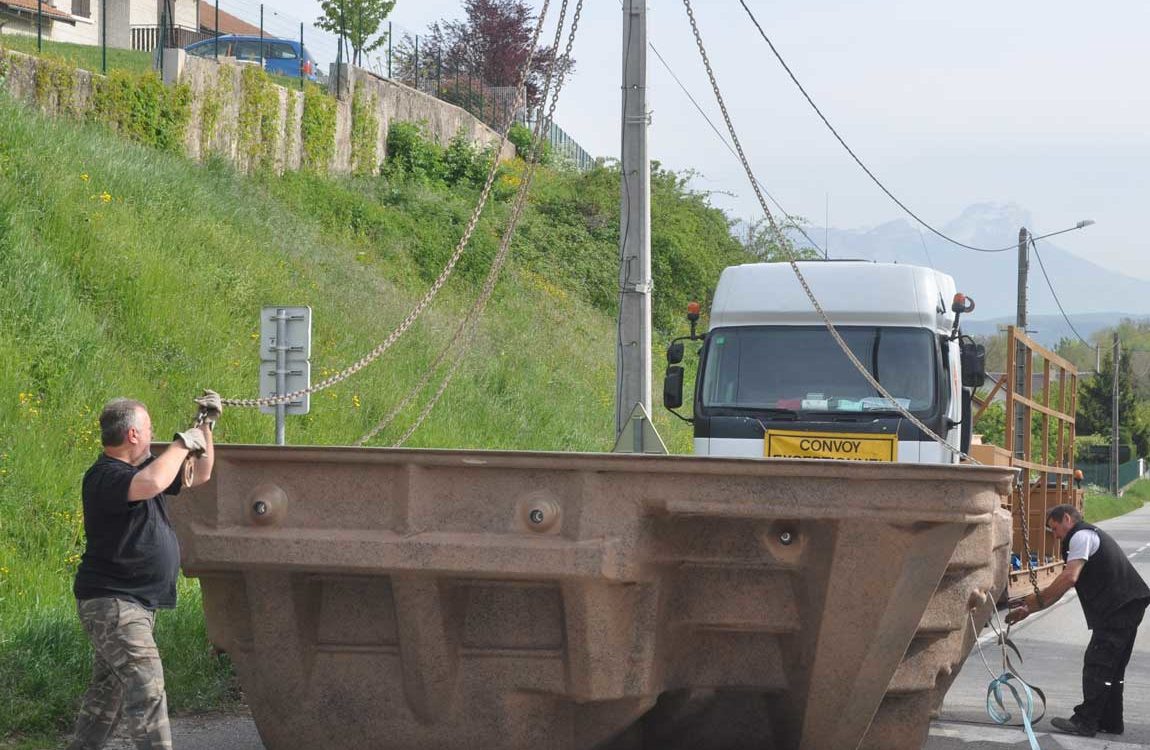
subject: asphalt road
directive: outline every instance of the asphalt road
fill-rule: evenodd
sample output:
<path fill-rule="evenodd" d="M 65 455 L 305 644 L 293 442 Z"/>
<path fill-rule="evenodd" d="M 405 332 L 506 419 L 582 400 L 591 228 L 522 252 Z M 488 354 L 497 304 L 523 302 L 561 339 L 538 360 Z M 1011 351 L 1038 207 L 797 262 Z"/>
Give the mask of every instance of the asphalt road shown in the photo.
<path fill-rule="evenodd" d="M 1013 628 L 1010 635 L 1023 654 L 1024 661 L 1020 669 L 1028 680 L 1044 689 L 1049 702 L 1047 715 L 1035 729 L 1042 750 L 1144 750 L 1150 746 L 1150 624 L 1143 624 L 1126 677 L 1125 710 L 1125 733 L 1121 736 L 1099 735 L 1090 739 L 1058 733 L 1050 728 L 1049 717 L 1070 715 L 1080 699 L 1081 659 L 1090 636 L 1076 596 L 1071 592 L 1052 608 L 1031 617 Z M 987 671 L 1001 666 L 1001 655 L 992 641 L 973 651 L 947 696 L 939 720 L 933 723 L 924 750 L 1029 750 L 1029 744 L 1021 726 L 998 726 L 989 719 L 985 709 L 987 684 L 998 674 Z M 173 720 L 173 744 L 179 750 L 265 750 L 250 716 L 178 717 Z M 1150 506 L 1142 510 L 1099 524 L 1116 539 L 1144 577 L 1150 582 Z M 127 742 L 109 744 L 109 750 L 132 750 Z M 986 634 L 979 640 L 990 641 L 992 634 Z"/>

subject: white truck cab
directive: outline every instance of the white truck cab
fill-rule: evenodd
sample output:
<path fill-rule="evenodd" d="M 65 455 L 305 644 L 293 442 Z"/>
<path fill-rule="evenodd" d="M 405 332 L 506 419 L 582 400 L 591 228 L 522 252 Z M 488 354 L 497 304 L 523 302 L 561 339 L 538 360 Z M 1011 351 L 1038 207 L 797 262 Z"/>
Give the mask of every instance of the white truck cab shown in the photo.
<path fill-rule="evenodd" d="M 702 340 L 693 404 L 694 451 L 698 455 L 823 458 L 953 464 L 959 457 L 927 436 L 872 387 L 844 354 L 813 307 L 788 263 L 756 263 L 725 268 L 715 291 L 707 334 L 689 336 L 671 342 L 663 403 L 673 411 L 682 404 L 682 340 Z M 984 378 L 984 352 L 958 329 L 958 317 L 974 308 L 972 301 L 957 293 L 953 278 L 932 269 L 910 265 L 861 261 L 803 261 L 798 264 L 819 303 L 856 356 L 897 402 L 947 442 L 965 452 L 970 444 L 971 394 Z"/>

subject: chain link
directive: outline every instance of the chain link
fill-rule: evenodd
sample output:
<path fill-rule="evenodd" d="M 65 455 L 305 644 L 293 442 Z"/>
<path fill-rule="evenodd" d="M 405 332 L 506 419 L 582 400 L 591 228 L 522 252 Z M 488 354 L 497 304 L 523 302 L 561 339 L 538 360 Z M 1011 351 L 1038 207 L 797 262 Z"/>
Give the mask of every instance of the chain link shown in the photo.
<path fill-rule="evenodd" d="M 223 398 L 221 404 L 240 407 L 259 407 L 283 404 L 320 391 L 342 382 L 379 358 L 408 330 L 431 303 L 451 275 L 458 261 L 466 248 L 489 198 L 499 166 L 499 155 L 508 143 L 508 134 L 514 122 L 516 114 L 524 104 L 527 79 L 529 75 L 533 54 L 542 31 L 550 0 L 543 0 L 538 19 L 518 81 L 515 102 L 502 130 L 500 142 L 489 169 L 480 197 L 461 238 L 448 262 L 429 290 L 404 319 L 381 344 L 355 363 L 317 384 L 283 395 L 251 399 Z"/>
<path fill-rule="evenodd" d="M 490 273 L 472 316 L 467 337 L 459 353 L 436 392 L 413 424 L 393 446 L 401 447 L 422 424 L 443 395 L 466 356 L 478 330 L 478 321 L 492 293 L 503 266 L 509 254 L 510 242 L 526 203 L 527 192 L 534 177 L 542 149 L 542 130 L 552 122 L 560 90 L 565 76 L 559 75 L 546 117 L 537 117 L 533 137 L 533 147 L 529 164 L 508 225 L 501 240 L 501 244 Z M 569 57 L 581 15 L 583 0 L 578 0 L 564 54 L 565 59 Z M 568 0 L 563 0 L 560 21 L 552 47 L 557 50 Z M 556 58 L 552 58 L 552 72 L 547 84 L 548 88 L 553 77 Z M 547 97 L 547 90 L 545 86 L 543 98 Z"/>
<path fill-rule="evenodd" d="M 1021 518 L 1021 525 L 1026 563 L 1030 582 L 1037 599 L 1041 598 L 1038 580 L 1037 565 L 1031 559 L 1031 549 L 1029 531 L 1029 509 L 1027 499 L 1027 488 L 1024 483 L 1028 482 L 1028 470 L 1024 470 L 1020 476 L 1022 480 L 1019 485 L 1018 490 L 1022 513 Z"/>
<path fill-rule="evenodd" d="M 702 40 L 690 0 L 683 0 L 696 42 L 715 96 L 740 160 L 771 229 L 805 293 L 831 335 L 849 360 L 872 387 L 904 417 L 952 454 L 976 464 L 980 463 L 958 448 L 951 445 L 898 403 L 868 370 L 851 350 L 818 301 L 799 267 L 786 239 L 769 209 L 733 125 Z"/>
<path fill-rule="evenodd" d="M 543 147 L 542 131 L 552 122 L 559 95 L 565 80 L 563 74 L 555 78 L 556 64 L 560 58 L 558 51 L 569 0 L 562 0 L 548 75 L 541 95 L 532 137 L 532 147 L 525 174 L 515 198 L 513 209 L 502 237 L 500 245 L 480 295 L 470 312 L 461 322 L 452 340 L 427 371 L 419 383 L 388 416 L 355 444 L 362 445 L 386 428 L 429 382 L 434 372 L 458 343 L 463 343 L 438 389 L 411 426 L 392 446 L 400 447 L 417 431 L 443 395 L 464 360 L 478 332 L 478 323 L 493 292 L 509 253 L 511 239 L 516 229 L 526 203 L 526 197 L 538 166 Z M 569 59 L 581 17 L 583 0 L 577 0 L 572 22 L 562 58 Z M 542 110 L 550 93 L 550 103 L 545 117 Z M 555 86 L 554 91 L 550 91 L 553 81 Z"/>

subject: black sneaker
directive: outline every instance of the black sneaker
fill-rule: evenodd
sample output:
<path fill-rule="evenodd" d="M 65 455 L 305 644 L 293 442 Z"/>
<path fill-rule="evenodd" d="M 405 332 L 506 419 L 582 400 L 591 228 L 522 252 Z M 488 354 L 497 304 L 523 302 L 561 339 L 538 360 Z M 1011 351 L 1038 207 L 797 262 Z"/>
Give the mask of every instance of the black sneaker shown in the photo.
<path fill-rule="evenodd" d="M 1051 719 L 1051 725 L 1062 732 L 1087 737 L 1093 737 L 1096 733 L 1096 731 L 1082 725 L 1073 717 L 1066 719 L 1058 717 Z"/>

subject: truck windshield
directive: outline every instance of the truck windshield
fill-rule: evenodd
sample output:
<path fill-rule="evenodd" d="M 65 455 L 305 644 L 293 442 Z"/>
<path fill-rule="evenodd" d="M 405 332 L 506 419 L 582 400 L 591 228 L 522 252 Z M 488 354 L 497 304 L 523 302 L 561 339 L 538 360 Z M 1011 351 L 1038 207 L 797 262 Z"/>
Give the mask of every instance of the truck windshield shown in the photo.
<path fill-rule="evenodd" d="M 703 406 L 754 409 L 783 409 L 846 412 L 886 411 L 895 407 L 869 385 L 822 326 L 767 326 L 717 329 L 710 334 L 702 390 Z M 934 334 L 926 329 L 893 327 L 843 327 L 837 328 L 853 352 L 902 407 L 919 412 L 933 409 L 937 390 L 936 346 Z"/>

